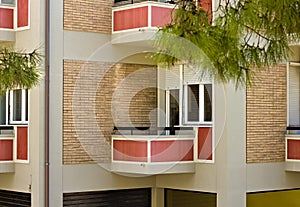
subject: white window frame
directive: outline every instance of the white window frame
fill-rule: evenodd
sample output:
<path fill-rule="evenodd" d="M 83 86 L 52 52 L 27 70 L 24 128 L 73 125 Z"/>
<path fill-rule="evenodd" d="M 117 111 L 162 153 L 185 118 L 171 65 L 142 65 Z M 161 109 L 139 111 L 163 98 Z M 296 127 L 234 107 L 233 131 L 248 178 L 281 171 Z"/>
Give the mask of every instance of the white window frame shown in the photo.
<path fill-rule="evenodd" d="M 185 125 L 189 125 L 208 124 L 212 124 L 212 121 L 204 121 L 204 85 L 209 84 L 213 85 L 212 83 L 208 82 L 203 83 L 189 82 L 185 82 L 184 87 L 184 123 Z M 188 108 L 189 100 L 188 93 L 188 86 L 191 85 L 199 85 L 199 121 L 189 121 L 188 118 Z M 212 99 L 212 103 L 213 105 L 213 101 Z M 213 94 L 213 91 L 212 92 Z"/>
<path fill-rule="evenodd" d="M 24 124 L 28 124 L 29 116 L 29 91 L 28 89 L 14 89 L 9 91 L 9 99 L 10 97 L 9 104 L 10 108 L 9 109 L 9 113 L 10 115 L 9 120 L 9 124 L 20 124 L 20 125 Z M 21 105 L 22 103 L 21 110 L 21 121 L 14 121 L 13 118 L 14 106 L 13 101 L 13 92 L 16 90 L 22 90 Z M 28 115 L 27 113 L 28 119 L 27 121 L 26 119 L 26 90 L 28 91 L 27 101 L 27 105 L 28 109 L 27 108 Z"/>

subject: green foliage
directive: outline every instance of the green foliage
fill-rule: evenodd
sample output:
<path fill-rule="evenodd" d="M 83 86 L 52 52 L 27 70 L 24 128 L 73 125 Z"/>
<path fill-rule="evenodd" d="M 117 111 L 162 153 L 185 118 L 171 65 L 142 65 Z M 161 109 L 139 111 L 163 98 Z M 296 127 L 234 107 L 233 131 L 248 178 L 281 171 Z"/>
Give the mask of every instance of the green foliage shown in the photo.
<path fill-rule="evenodd" d="M 156 45 L 159 51 L 152 56 L 156 62 L 171 65 L 180 62 L 195 65 L 206 73 L 223 82 L 235 81 L 236 86 L 250 84 L 255 76 L 255 71 L 277 64 L 286 60 L 289 54 L 289 43 L 300 41 L 300 4 L 299 0 L 256 0 L 222 1 L 217 10 L 212 12 L 206 11 L 201 7 L 197 7 L 193 1 L 185 0 L 180 0 L 177 4 L 177 9 L 173 11 L 173 19 L 171 23 L 159 30 Z"/>
<path fill-rule="evenodd" d="M 41 75 L 38 69 L 39 69 L 41 62 L 41 55 L 35 50 L 29 53 L 17 52 L 11 50 L 7 48 L 1 48 L 0 51 L 0 93 L 5 93 L 5 91 L 19 87 L 22 88 L 31 88 L 38 84 Z"/>

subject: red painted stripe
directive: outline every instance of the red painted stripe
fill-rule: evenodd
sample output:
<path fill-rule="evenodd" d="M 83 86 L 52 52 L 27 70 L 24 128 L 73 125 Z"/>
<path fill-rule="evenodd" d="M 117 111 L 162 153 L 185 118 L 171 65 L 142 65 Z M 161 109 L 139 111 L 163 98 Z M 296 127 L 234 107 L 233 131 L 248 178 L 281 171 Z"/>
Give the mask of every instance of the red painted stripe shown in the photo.
<path fill-rule="evenodd" d="M 17 17 L 18 21 L 18 28 L 21 27 L 29 26 L 29 9 L 28 0 L 18 0 L 17 9 L 18 7 L 18 19 Z"/>
<path fill-rule="evenodd" d="M 146 162 L 147 160 L 147 141 L 143 141 L 123 140 L 114 140 L 113 143 L 114 148 L 113 155 L 113 160 L 124 161 L 135 161 Z"/>
<path fill-rule="evenodd" d="M 287 158 L 289 159 L 293 159 L 300 160 L 300 140 L 287 140 Z"/>
<path fill-rule="evenodd" d="M 161 162 L 182 161 L 193 161 L 193 140 L 173 140 L 169 141 L 163 140 L 161 141 L 157 140 L 151 142 L 151 161 L 154 162 Z"/>
<path fill-rule="evenodd" d="M 13 19 L 13 9 L 1 8 L 0 9 L 0 28 L 13 29 L 13 24 L 14 26 Z"/>
<path fill-rule="evenodd" d="M 24 127 L 18 126 L 17 129 L 17 159 L 22 160 L 28 160 L 28 127 Z"/>
<path fill-rule="evenodd" d="M 162 27 L 166 25 L 167 24 L 171 23 L 172 8 L 164 8 L 156 6 L 152 6 L 152 15 L 151 13 L 152 18 L 152 22 L 151 26 L 156 27 Z"/>
<path fill-rule="evenodd" d="M 0 161 L 12 161 L 13 159 L 13 140 L 0 140 Z"/>
<path fill-rule="evenodd" d="M 205 160 L 212 160 L 212 128 L 210 127 L 199 127 L 198 130 L 198 159 Z"/>
<path fill-rule="evenodd" d="M 137 28 L 146 27 L 148 26 L 148 6 L 144 6 L 146 7 L 134 8 L 125 10 L 117 11 L 114 12 L 114 20 L 113 25 L 114 31 L 119 31 L 124 30 Z"/>

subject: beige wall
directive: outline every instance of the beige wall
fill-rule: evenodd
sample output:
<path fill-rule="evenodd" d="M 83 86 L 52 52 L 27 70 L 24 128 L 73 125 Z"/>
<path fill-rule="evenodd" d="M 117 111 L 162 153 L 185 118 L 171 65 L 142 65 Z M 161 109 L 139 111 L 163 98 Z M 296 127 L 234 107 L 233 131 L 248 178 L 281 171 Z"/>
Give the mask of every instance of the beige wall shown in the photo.
<path fill-rule="evenodd" d="M 285 147 L 284 142 L 286 129 L 287 105 L 286 93 L 287 89 L 286 76 L 286 66 L 283 65 L 273 67 L 269 70 L 264 70 L 257 73 L 257 77 L 254 82 L 254 86 L 247 89 L 247 133 L 247 163 L 281 162 L 284 161 L 285 151 Z"/>

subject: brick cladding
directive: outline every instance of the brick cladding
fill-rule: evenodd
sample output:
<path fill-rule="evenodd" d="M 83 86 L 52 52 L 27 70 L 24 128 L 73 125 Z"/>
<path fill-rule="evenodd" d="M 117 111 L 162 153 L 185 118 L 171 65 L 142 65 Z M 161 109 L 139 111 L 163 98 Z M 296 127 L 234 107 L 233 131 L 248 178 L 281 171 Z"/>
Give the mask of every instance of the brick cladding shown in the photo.
<path fill-rule="evenodd" d="M 63 99 L 64 103 L 63 110 L 63 160 L 64 164 L 71 164 L 92 163 L 95 161 L 102 162 L 110 162 L 111 146 L 110 147 L 111 137 L 115 123 L 120 123 L 117 125 L 129 126 L 130 122 L 134 126 L 149 126 L 156 122 L 156 114 L 151 111 L 157 107 L 156 91 L 155 87 L 135 87 L 135 84 L 122 85 L 122 90 L 119 89 L 122 81 L 129 77 L 135 72 L 149 66 L 134 64 L 117 64 L 98 62 L 88 62 L 69 60 L 64 60 L 64 94 Z M 138 82 L 147 85 L 156 85 L 156 69 L 151 68 L 150 75 L 139 75 L 134 79 L 130 80 L 130 83 Z M 84 67 L 85 74 L 81 74 L 81 72 Z M 78 81 L 79 74 L 81 78 L 82 82 Z M 116 108 L 112 109 L 112 101 Z M 76 88 L 77 83 L 80 83 L 80 87 Z M 129 120 L 125 117 L 129 113 Z M 115 109 L 118 113 L 113 115 Z M 116 96 L 117 91 L 122 91 Z M 125 107 L 128 103 L 129 110 Z M 103 72 L 108 68 L 108 72 Z M 96 88 L 93 93 L 92 88 Z M 80 92 L 75 93 L 75 89 Z M 77 101 L 81 104 L 76 105 Z M 127 103 L 122 100 L 126 99 Z M 95 119 L 91 119 L 94 115 Z M 90 152 L 87 155 L 86 151 Z"/>
<path fill-rule="evenodd" d="M 286 66 L 276 66 L 268 70 L 264 70 L 258 73 L 253 87 L 247 89 L 247 157 L 247 163 L 256 163 L 279 162 L 284 161 L 285 153 L 285 146 L 284 142 L 286 129 L 287 99 Z"/>
<path fill-rule="evenodd" d="M 64 0 L 64 29 L 69 30 L 75 31 L 90 32 L 95 32 L 107 34 L 111 34 L 112 8 L 114 0 Z"/>

